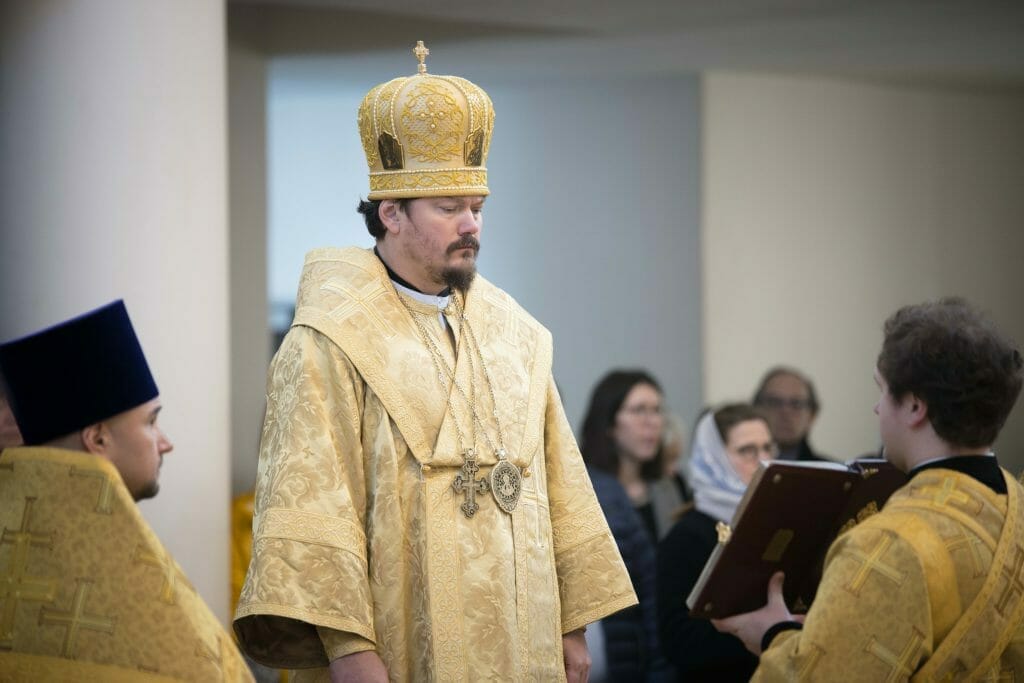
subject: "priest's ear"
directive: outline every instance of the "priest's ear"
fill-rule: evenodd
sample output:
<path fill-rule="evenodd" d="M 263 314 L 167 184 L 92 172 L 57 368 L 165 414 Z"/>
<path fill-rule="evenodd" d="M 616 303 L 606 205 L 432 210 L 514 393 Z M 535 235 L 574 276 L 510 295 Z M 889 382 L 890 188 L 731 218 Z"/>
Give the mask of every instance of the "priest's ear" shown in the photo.
<path fill-rule="evenodd" d="M 927 404 L 919 397 L 909 392 L 904 399 L 901 406 L 907 425 L 915 428 L 930 422 Z"/>
<path fill-rule="evenodd" d="M 111 436 L 107 425 L 103 422 L 98 422 L 83 428 L 80 433 L 83 447 L 86 451 L 95 455 L 105 455 L 108 451 L 111 440 Z"/>
<path fill-rule="evenodd" d="M 378 214 L 382 223 L 388 232 L 395 234 L 399 233 L 400 221 L 398 215 L 399 211 L 404 212 L 404 208 L 400 200 L 392 199 L 383 199 L 379 205 Z"/>

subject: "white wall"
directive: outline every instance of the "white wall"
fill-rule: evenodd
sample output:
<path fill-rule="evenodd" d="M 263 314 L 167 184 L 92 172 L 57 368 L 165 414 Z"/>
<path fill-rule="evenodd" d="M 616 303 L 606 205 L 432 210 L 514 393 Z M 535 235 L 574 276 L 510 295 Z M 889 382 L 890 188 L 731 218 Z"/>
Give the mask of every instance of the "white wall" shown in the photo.
<path fill-rule="evenodd" d="M 27 333 L 118 298 L 124 298 L 165 403 L 160 421 L 176 447 L 164 460 L 160 495 L 140 508 L 215 613 L 226 622 L 228 607 L 228 514 L 229 466 L 227 241 L 225 139 L 224 4 L 202 0 L 94 0 L 90 2 L 16 0 L 0 4 L 0 229 L 0 339 Z"/>
<path fill-rule="evenodd" d="M 699 113 L 696 77 L 684 75 L 645 79 L 536 76 L 492 77 L 485 68 L 467 60 L 464 69 L 449 69 L 442 63 L 432 70 L 468 77 L 489 92 L 496 109 L 495 133 L 487 166 L 492 194 L 487 203 L 479 271 L 511 294 L 555 334 L 555 371 L 571 421 L 580 422 L 592 387 L 603 372 L 616 366 L 647 367 L 662 381 L 671 407 L 689 423 L 700 402 L 699 267 Z M 415 68 L 407 55 L 393 67 L 368 72 L 362 60 L 277 60 L 271 68 L 269 112 L 270 300 L 293 301 L 304 252 L 316 245 L 373 244 L 354 208 L 368 186 L 366 167 L 356 128 L 356 109 L 365 92 L 377 83 Z M 437 58 L 446 52 L 432 47 Z"/>
<path fill-rule="evenodd" d="M 891 86 L 837 80 L 712 72 L 703 79 L 703 223 L 705 394 L 710 401 L 749 397 L 764 369 L 781 361 L 804 369 L 815 379 L 824 405 L 812 442 L 834 457 L 846 459 L 878 447 L 877 425 L 872 409 L 877 396 L 871 375 L 881 340 L 881 323 L 897 306 L 958 293 L 986 308 L 1009 334 L 1024 343 L 1024 314 L 1019 266 L 1024 248 L 1024 97 L 1018 92 L 977 92 Z M 997 447 L 1002 460 L 1018 469 L 1024 466 L 1024 408 L 1018 404 Z"/>

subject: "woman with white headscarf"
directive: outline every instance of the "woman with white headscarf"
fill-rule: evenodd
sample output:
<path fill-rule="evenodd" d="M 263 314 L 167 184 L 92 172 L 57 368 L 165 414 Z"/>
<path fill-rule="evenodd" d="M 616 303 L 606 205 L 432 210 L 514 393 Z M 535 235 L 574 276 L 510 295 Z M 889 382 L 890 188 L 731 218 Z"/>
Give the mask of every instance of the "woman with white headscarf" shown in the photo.
<path fill-rule="evenodd" d="M 680 680 L 747 681 L 757 667 L 757 658 L 747 651 L 740 640 L 731 635 L 717 632 L 708 620 L 691 618 L 685 602 L 717 542 L 716 524 L 721 521 L 729 524 L 751 478 L 761 463 L 778 455 L 765 417 L 749 404 L 731 404 L 702 415 L 695 430 L 687 476 L 694 494 L 694 506 L 686 511 L 659 545 L 657 555 L 657 614 L 662 650 L 675 666 Z"/>

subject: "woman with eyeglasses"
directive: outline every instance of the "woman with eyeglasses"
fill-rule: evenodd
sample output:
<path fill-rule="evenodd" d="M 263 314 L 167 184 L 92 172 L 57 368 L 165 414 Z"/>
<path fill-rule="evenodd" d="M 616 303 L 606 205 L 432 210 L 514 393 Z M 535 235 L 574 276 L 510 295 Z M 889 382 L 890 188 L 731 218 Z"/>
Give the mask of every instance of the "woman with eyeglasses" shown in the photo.
<path fill-rule="evenodd" d="M 718 632 L 707 619 L 690 618 L 686 600 L 718 541 L 716 526 L 719 522 L 730 523 L 737 505 L 753 475 L 763 462 L 777 458 L 778 450 L 772 438 L 765 416 L 750 404 L 730 404 L 704 414 L 697 423 L 691 449 L 688 476 L 694 495 L 693 507 L 686 511 L 657 548 L 657 616 L 662 650 L 676 669 L 680 681 L 747 681 L 756 669 L 758 661 L 735 636 Z"/>
<path fill-rule="evenodd" d="M 642 370 L 615 370 L 605 375 L 593 389 L 580 440 L 581 450 L 596 493 L 633 583 L 640 604 L 601 621 L 608 681 L 670 681 L 671 675 L 657 645 L 655 603 L 655 545 L 660 534 L 668 533 L 673 517 L 686 499 L 683 481 L 665 477 L 665 421 L 662 389 L 653 376 Z"/>
<path fill-rule="evenodd" d="M 580 441 L 583 458 L 588 467 L 609 473 L 621 483 L 654 543 L 667 534 L 684 503 L 691 499 L 684 479 L 678 474 L 667 474 L 665 441 L 666 419 L 662 390 L 656 379 L 645 370 L 614 370 L 605 375 L 593 389 Z"/>

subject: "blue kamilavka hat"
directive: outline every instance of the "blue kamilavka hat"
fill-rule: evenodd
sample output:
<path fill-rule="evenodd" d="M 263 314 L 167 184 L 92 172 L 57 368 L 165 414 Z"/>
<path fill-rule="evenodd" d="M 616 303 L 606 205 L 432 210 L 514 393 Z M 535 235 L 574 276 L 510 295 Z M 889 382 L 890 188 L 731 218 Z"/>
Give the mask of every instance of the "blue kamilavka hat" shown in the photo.
<path fill-rule="evenodd" d="M 26 445 L 38 445 L 66 435 L 150 401 L 159 394 L 122 299 L 34 334 L 0 345 L 0 371 L 7 384 L 9 403 Z"/>

